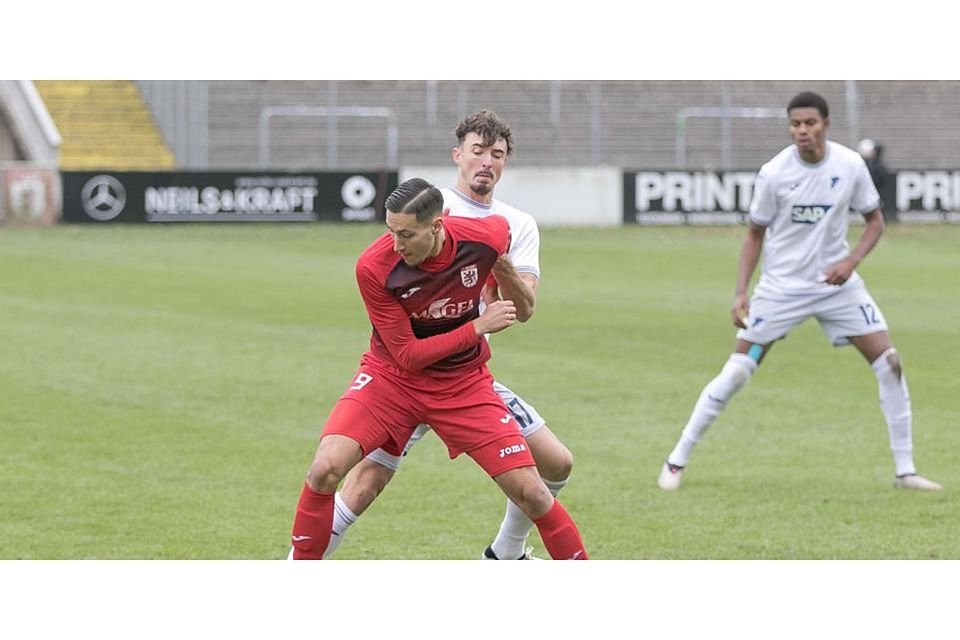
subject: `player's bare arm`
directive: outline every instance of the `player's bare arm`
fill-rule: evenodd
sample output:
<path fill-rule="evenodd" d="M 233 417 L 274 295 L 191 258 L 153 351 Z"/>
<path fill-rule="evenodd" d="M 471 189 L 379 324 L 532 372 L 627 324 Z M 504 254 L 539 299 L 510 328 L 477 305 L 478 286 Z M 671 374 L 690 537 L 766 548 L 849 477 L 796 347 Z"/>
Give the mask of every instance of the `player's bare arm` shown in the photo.
<path fill-rule="evenodd" d="M 514 324 L 517 319 L 517 312 L 516 307 L 512 301 L 506 300 L 499 300 L 493 302 L 485 308 L 484 312 L 479 317 L 473 321 L 473 325 L 478 337 L 488 333 L 496 333 L 505 329 Z"/>
<path fill-rule="evenodd" d="M 522 274 L 518 272 L 507 254 L 503 254 L 498 259 L 493 268 L 492 272 L 497 282 L 500 293 L 504 299 L 512 300 L 515 304 L 517 309 L 517 319 L 521 322 L 526 322 L 533 314 L 536 301 L 536 290 L 539 280 L 535 275 L 527 273 Z"/>
<path fill-rule="evenodd" d="M 734 303 L 731 312 L 733 324 L 740 328 L 746 328 L 745 319 L 749 312 L 749 303 L 748 286 L 759 259 L 764 237 L 765 227 L 758 225 L 751 221 L 748 225 L 748 231 L 741 248 L 737 277 Z"/>
<path fill-rule="evenodd" d="M 849 279 L 858 265 L 876 245 L 885 230 L 885 224 L 881 209 L 878 208 L 864 215 L 865 221 L 865 227 L 855 247 L 848 257 L 830 266 L 825 272 L 825 283 L 833 285 L 841 285 Z"/>
<path fill-rule="evenodd" d="M 495 283 L 487 282 L 481 291 L 481 298 L 485 305 L 489 306 L 492 303 L 501 299 L 499 295 L 499 290 Z"/>

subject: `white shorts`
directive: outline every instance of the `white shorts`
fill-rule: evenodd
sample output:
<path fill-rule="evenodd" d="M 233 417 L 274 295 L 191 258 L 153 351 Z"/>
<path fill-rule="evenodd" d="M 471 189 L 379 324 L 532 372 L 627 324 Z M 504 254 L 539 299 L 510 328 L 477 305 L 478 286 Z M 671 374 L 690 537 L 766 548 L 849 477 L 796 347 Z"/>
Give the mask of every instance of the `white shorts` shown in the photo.
<path fill-rule="evenodd" d="M 888 326 L 881 311 L 861 281 L 838 289 L 826 295 L 781 296 L 775 297 L 754 294 L 750 301 L 750 309 L 746 324 L 749 328 L 737 330 L 737 338 L 756 344 L 767 344 L 783 338 L 796 326 L 810 317 L 817 319 L 833 346 L 849 345 L 849 338 L 888 330 Z"/>
<path fill-rule="evenodd" d="M 514 393 L 507 387 L 495 381 L 493 387 L 517 422 L 523 436 L 527 438 L 545 426 L 545 422 L 536 409 Z M 407 455 L 411 448 L 430 430 L 430 425 L 422 424 L 417 427 L 407 443 L 401 456 L 394 456 L 380 449 L 374 450 L 367 457 L 371 460 L 394 471 L 398 469 L 402 457 Z"/>

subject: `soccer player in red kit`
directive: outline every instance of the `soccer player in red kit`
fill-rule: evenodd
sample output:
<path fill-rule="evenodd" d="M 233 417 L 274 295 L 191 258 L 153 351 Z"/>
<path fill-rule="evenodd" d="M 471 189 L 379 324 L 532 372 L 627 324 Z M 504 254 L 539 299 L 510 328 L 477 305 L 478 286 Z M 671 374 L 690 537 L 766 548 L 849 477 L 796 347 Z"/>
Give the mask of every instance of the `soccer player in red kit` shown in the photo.
<path fill-rule="evenodd" d="M 334 493 L 345 474 L 365 456 L 379 447 L 398 456 L 418 424 L 428 422 L 447 446 L 451 459 L 464 452 L 472 457 L 537 526 L 548 553 L 555 559 L 588 559 L 575 522 L 545 486 L 516 422 L 492 386 L 493 379 L 485 364 L 491 354 L 484 335 L 506 329 L 516 321 L 516 308 L 511 301 L 495 301 L 479 314 L 480 292 L 499 256 L 509 250 L 509 225 L 503 217 L 470 218 L 444 217 L 442 192 L 423 179 L 415 178 L 403 182 L 386 200 L 388 231 L 362 252 L 356 267 L 357 281 L 373 328 L 369 350 L 363 356 L 356 377 L 329 415 L 297 506 L 292 535 L 293 559 L 321 559 L 329 540 L 334 508 Z"/>

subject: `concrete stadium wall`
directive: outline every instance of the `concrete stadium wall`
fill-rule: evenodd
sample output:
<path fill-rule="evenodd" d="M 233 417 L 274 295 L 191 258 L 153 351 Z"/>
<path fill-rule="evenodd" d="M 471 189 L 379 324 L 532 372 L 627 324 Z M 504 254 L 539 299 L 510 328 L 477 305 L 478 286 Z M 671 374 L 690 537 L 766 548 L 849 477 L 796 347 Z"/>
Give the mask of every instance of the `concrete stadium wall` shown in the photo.
<path fill-rule="evenodd" d="M 623 174 L 621 168 L 539 168 L 511 167 L 505 172 L 496 189 L 497 198 L 532 215 L 542 226 L 620 226 L 623 220 Z M 452 164 L 448 166 L 416 167 L 401 167 L 399 178 L 401 182 L 412 177 L 422 177 L 439 187 L 454 186 L 457 175 L 456 167 Z"/>
<path fill-rule="evenodd" d="M 853 147 L 866 136 L 882 144 L 888 168 L 955 170 L 960 131 L 955 122 L 960 103 L 960 80 L 797 81 L 793 80 L 631 80 L 589 81 L 529 80 L 502 81 L 356 80 L 223 80 L 138 81 L 171 148 L 176 150 L 179 169 L 272 169 L 378 170 L 385 168 L 388 124 L 380 117 L 282 117 L 270 121 L 267 167 L 260 162 L 259 117 L 266 107 L 374 107 L 395 113 L 398 166 L 444 165 L 455 142 L 452 131 L 465 115 L 485 107 L 495 110 L 513 129 L 516 145 L 512 167 L 612 166 L 685 170 L 721 170 L 757 168 L 789 143 L 785 107 L 791 97 L 801 90 L 818 91 L 831 106 L 830 139 Z M 722 107 L 767 113 L 762 117 L 710 117 L 701 112 Z"/>

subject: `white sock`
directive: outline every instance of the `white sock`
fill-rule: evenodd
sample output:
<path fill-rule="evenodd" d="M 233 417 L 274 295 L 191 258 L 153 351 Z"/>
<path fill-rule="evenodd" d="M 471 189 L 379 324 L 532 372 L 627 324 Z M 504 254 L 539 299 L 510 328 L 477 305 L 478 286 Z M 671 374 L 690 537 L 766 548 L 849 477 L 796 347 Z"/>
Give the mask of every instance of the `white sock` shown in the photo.
<path fill-rule="evenodd" d="M 757 367 L 757 362 L 747 354 L 733 353 L 729 358 L 718 375 L 705 386 L 697 401 L 687 424 L 683 430 L 681 437 L 667 459 L 669 463 L 679 466 L 686 466 L 693 449 L 709 427 L 725 408 L 728 401 L 734 393 L 746 384 Z"/>
<path fill-rule="evenodd" d="M 895 348 L 890 348 L 874 361 L 871 366 L 878 380 L 880 405 L 887 422 L 891 449 L 893 453 L 896 475 L 915 474 L 916 470 L 914 465 L 912 451 L 912 411 L 906 379 L 899 364 L 899 360 Z M 891 366 L 891 361 L 899 366 Z"/>
<path fill-rule="evenodd" d="M 524 552 L 528 535 L 533 526 L 533 522 L 512 501 L 508 500 L 505 515 L 498 533 L 491 547 L 498 559 L 513 559 L 520 558 Z M 554 481 L 543 479 L 554 498 L 566 484 L 568 480 Z"/>
<path fill-rule="evenodd" d="M 331 536 L 327 547 L 322 558 L 326 559 L 336 550 L 343 540 L 349 527 L 357 521 L 358 516 L 353 513 L 346 504 L 341 497 L 340 492 L 336 492 L 335 496 L 334 515 Z"/>

